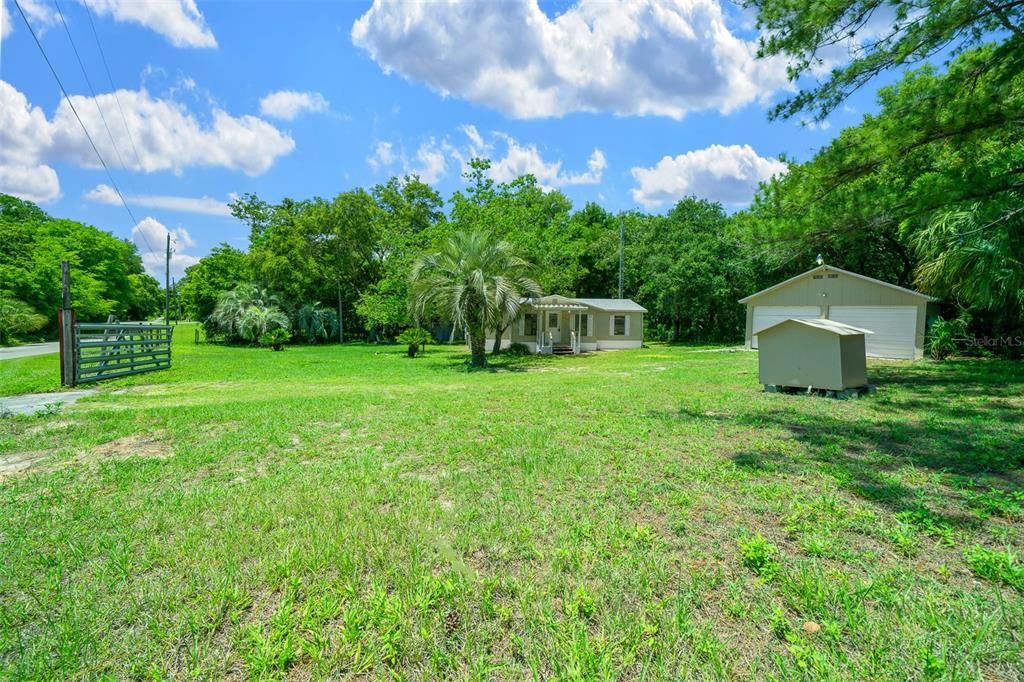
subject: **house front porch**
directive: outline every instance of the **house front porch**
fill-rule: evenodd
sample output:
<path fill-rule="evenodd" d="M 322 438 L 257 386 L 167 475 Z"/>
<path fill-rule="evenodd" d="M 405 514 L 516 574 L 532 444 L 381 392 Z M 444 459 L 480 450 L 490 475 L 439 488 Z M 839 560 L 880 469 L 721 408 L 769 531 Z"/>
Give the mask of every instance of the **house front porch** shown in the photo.
<path fill-rule="evenodd" d="M 597 346 L 595 342 L 586 340 L 589 324 L 592 314 L 589 306 L 570 301 L 550 300 L 561 297 L 549 296 L 531 303 L 520 317 L 522 339 L 532 337 L 532 341 L 520 341 L 531 347 L 535 353 L 546 354 L 567 355 L 596 350 Z"/>
<path fill-rule="evenodd" d="M 507 348 L 512 344 L 523 344 L 533 353 L 567 355 L 600 350 L 616 350 L 641 347 L 643 342 L 643 328 L 645 309 L 629 299 L 572 298 L 556 295 L 522 300 L 517 319 L 502 333 L 501 348 Z M 487 341 L 488 348 L 494 348 L 493 331 Z"/>

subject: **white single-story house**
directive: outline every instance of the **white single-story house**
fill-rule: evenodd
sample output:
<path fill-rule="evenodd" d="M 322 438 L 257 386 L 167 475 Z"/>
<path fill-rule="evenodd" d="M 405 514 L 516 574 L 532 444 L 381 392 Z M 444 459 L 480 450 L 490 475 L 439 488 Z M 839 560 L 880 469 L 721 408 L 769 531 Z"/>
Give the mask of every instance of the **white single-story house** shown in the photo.
<path fill-rule="evenodd" d="M 506 348 L 512 343 L 522 343 L 535 353 L 569 354 L 588 351 L 638 348 L 642 346 L 644 317 L 647 310 L 630 299 L 572 298 L 554 295 L 524 300 L 520 307 L 518 318 L 502 336 L 501 347 Z M 493 330 L 487 342 L 488 350 L 494 346 Z"/>
<path fill-rule="evenodd" d="M 751 348 L 758 348 L 757 335 L 759 331 L 791 318 L 827 319 L 872 331 L 866 338 L 866 355 L 873 357 L 903 359 L 920 359 L 923 355 L 927 323 L 936 313 L 936 299 L 925 294 L 828 265 L 821 265 L 813 269 L 739 300 L 747 306 L 746 323 L 746 345 Z"/>

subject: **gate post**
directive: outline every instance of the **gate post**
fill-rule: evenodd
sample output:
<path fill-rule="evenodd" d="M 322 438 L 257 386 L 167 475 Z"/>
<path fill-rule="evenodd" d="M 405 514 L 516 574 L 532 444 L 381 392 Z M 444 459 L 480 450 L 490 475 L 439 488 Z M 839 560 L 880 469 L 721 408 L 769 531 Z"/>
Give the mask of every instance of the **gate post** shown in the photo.
<path fill-rule="evenodd" d="M 75 317 L 71 306 L 70 283 L 70 267 L 68 261 L 62 261 L 61 266 L 62 294 L 62 302 L 58 320 L 61 384 L 65 386 L 75 386 L 77 382 L 75 368 L 75 331 L 74 327 Z"/>

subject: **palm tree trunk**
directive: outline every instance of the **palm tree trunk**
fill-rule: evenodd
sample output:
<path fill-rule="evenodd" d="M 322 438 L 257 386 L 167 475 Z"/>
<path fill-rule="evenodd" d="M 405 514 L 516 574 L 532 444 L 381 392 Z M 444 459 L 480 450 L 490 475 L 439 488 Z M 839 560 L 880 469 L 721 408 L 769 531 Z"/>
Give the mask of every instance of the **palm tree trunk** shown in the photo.
<path fill-rule="evenodd" d="M 500 352 L 501 342 L 502 336 L 506 328 L 497 328 L 495 341 L 492 350 L 492 354 L 496 355 Z"/>
<path fill-rule="evenodd" d="M 471 365 L 475 367 L 487 367 L 485 336 L 485 331 L 482 327 L 469 331 L 469 335 L 471 355 Z"/>

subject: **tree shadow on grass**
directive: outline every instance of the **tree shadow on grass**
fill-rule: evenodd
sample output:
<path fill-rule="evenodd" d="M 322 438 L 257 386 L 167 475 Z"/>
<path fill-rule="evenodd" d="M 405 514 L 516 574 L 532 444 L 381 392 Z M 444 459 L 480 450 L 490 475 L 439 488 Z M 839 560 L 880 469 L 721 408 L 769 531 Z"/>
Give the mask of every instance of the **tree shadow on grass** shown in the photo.
<path fill-rule="evenodd" d="M 798 395 L 781 395 L 739 406 L 733 414 L 700 411 L 684 407 L 673 417 L 681 419 L 715 420 L 724 429 L 768 429 L 784 433 L 780 441 L 754 444 L 725 454 L 741 469 L 789 475 L 827 474 L 856 495 L 897 511 L 916 509 L 921 491 L 904 470 L 908 465 L 924 472 L 945 474 L 943 486 L 929 486 L 928 494 L 942 496 L 938 506 L 949 509 L 962 503 L 962 492 L 948 486 L 977 490 L 1019 490 L 1024 484 L 1024 430 L 1019 399 L 1024 393 L 1024 364 L 1003 362 L 966 362 L 940 365 L 873 367 L 872 380 L 880 386 L 878 394 L 855 403 L 837 403 L 838 410 L 805 409 L 810 401 L 830 399 Z M 789 437 L 804 446 L 797 451 L 784 445 Z"/>
<path fill-rule="evenodd" d="M 568 367 L 575 363 L 583 363 L 594 357 L 595 353 L 584 353 L 579 355 L 565 356 L 527 354 L 523 355 L 518 355 L 502 352 L 495 356 L 488 352 L 487 359 L 488 365 L 482 368 L 472 367 L 470 363 L 470 357 L 468 352 L 464 355 L 452 355 L 442 361 L 437 361 L 431 364 L 430 369 L 448 372 L 453 371 L 478 372 L 522 372 L 551 370 L 562 367 Z"/>

